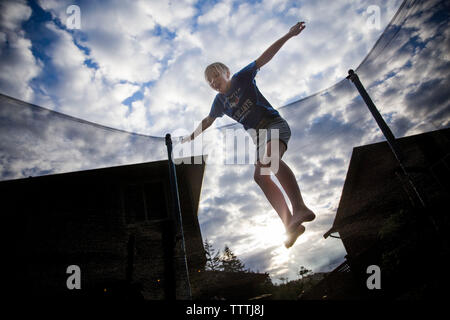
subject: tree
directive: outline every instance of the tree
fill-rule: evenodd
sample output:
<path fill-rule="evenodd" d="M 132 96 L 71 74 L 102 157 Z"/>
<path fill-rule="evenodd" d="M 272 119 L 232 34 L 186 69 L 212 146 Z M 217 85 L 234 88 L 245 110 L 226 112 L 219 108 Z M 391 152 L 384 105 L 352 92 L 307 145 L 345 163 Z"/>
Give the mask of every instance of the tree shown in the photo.
<path fill-rule="evenodd" d="M 220 253 L 219 249 L 216 253 L 216 251 L 211 244 L 210 245 L 207 239 L 206 239 L 204 243 L 204 247 L 206 256 L 206 263 L 205 270 L 214 271 L 220 271 L 222 267 L 221 264 Z"/>
<path fill-rule="evenodd" d="M 222 257 L 221 258 L 222 271 L 229 272 L 246 272 L 245 267 L 245 265 L 238 259 L 227 245 L 225 245 Z"/>
<path fill-rule="evenodd" d="M 299 271 L 298 274 L 301 278 L 302 279 L 307 276 L 312 274 L 312 270 L 310 270 L 306 268 L 303 266 L 301 266 Z"/>
<path fill-rule="evenodd" d="M 288 282 L 288 277 L 278 277 L 280 278 L 277 278 L 285 284 Z"/>

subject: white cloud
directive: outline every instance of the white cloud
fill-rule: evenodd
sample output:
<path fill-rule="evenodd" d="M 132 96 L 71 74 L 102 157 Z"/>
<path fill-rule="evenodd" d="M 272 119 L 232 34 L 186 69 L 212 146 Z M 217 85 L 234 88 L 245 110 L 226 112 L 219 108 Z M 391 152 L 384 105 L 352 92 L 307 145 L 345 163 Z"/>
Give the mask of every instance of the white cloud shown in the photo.
<path fill-rule="evenodd" d="M 206 13 L 198 17 L 198 20 L 197 18 L 199 24 L 223 24 L 225 19 L 227 19 L 231 11 L 232 3 L 231 1 L 224 1 L 218 3 Z"/>
<path fill-rule="evenodd" d="M 28 20 L 31 15 L 31 8 L 27 6 L 25 2 L 19 1 L 1 1 L 0 6 L 0 90 L 4 94 L 28 100 L 32 100 L 33 92 L 28 83 L 41 72 L 41 65 L 34 57 L 31 50 L 31 41 L 25 37 L 25 33 L 21 29 L 22 22 Z"/>
<path fill-rule="evenodd" d="M 40 84 L 46 94 L 53 97 L 49 100 L 39 94 L 35 99 L 40 99 L 43 105 L 70 115 L 109 126 L 136 131 L 146 131 L 147 127 L 145 113 L 139 103 L 133 104 L 130 109 L 121 103 L 139 89 L 140 86 L 127 82 L 114 81 L 105 75 L 104 70 L 90 68 L 84 63 L 88 57 L 80 48 L 76 46 L 71 35 L 58 27 L 50 21 L 46 26 L 53 35 L 53 41 L 46 49 L 46 53 L 50 59 L 52 71 L 57 75 L 59 81 L 49 84 Z M 145 115 L 142 119 L 138 116 Z"/>
<path fill-rule="evenodd" d="M 57 109 L 79 117 L 110 126 L 160 136 L 181 128 L 192 130 L 209 111 L 214 94 L 203 78 L 204 66 L 214 61 L 223 61 L 235 72 L 256 58 L 298 20 L 305 20 L 307 28 L 300 36 L 289 40 L 273 60 L 260 71 L 256 80 L 260 89 L 276 108 L 334 84 L 346 77 L 348 68 L 356 68 L 378 38 L 400 4 L 399 0 L 387 3 L 383 1 L 267 1 L 253 3 L 222 1 L 214 4 L 209 2 L 197 8 L 193 2 L 138 1 L 127 3 L 121 1 L 101 2 L 89 1 L 81 2 L 82 30 L 70 32 L 52 22 L 47 25 L 54 39 L 46 49 L 52 67 L 61 81 L 54 84 L 41 84 L 42 92 L 38 98 Z M 282 227 L 279 218 L 253 180 L 253 165 L 227 166 L 212 162 L 206 169 L 199 215 L 203 234 L 219 248 L 227 244 L 254 269 L 274 272 L 276 276 L 289 275 L 292 279 L 301 264 L 309 268 L 325 268 L 343 257 L 344 250 L 340 242 L 321 238 L 331 225 L 339 199 L 353 146 L 382 140 L 382 136 L 370 115 L 360 101 L 352 84 L 345 80 L 331 90 L 300 102 L 301 107 L 284 108 L 280 110 L 291 126 L 293 134 L 285 160 L 295 173 L 306 201 L 318 214 L 317 220 L 307 226 L 308 231 L 290 251 L 283 250 L 281 239 Z M 448 46 L 442 40 L 448 38 L 448 29 L 433 39 L 437 25 L 423 29 L 415 19 L 408 19 L 407 26 L 425 47 L 412 51 L 408 49 L 409 36 L 400 34 L 394 41 L 396 48 L 388 47 L 383 51 L 384 64 L 368 62 L 358 71 L 383 113 L 392 113 L 393 128 L 404 134 L 420 131 L 426 122 L 437 121 L 447 105 L 436 95 L 426 96 L 428 87 L 445 88 L 448 70 L 442 67 L 448 59 Z M 26 8 L 18 6 L 18 11 L 6 22 L 9 31 L 0 33 L 0 40 L 15 36 L 17 49 L 13 55 L 21 63 L 32 68 L 19 68 L 17 64 L 1 65 L 7 72 L 12 65 L 23 83 L 12 79 L 7 82 L 26 98 L 26 83 L 41 70 L 30 51 L 31 43 L 17 27 L 30 16 Z M 81 166 L 95 166 L 95 161 L 84 153 L 90 147 L 80 139 L 75 144 L 82 152 L 68 148 L 58 156 L 65 160 L 76 159 Z M 365 11 L 369 5 L 378 5 L 381 10 L 381 29 L 367 29 Z M 41 4 L 64 24 L 68 2 L 46 1 Z M 104 160 L 114 156 L 113 139 L 98 155 Z M 144 97 L 125 106 L 121 102 L 139 90 Z M 206 135 L 211 143 L 220 144 L 212 127 Z M 437 104 L 432 112 L 421 106 L 425 101 Z M 87 59 L 98 65 L 97 70 L 85 64 Z M 15 171 L 25 167 L 25 163 L 17 161 Z M 222 124 L 228 121 L 225 117 L 215 123 Z M 65 141 L 56 139 L 60 146 Z"/>
<path fill-rule="evenodd" d="M 32 12 L 30 7 L 27 6 L 25 1 L 3 1 L 0 5 L 1 10 L 0 13 L 0 25 L 1 27 L 11 31 L 20 31 L 21 23 L 26 20 L 30 17 Z"/>

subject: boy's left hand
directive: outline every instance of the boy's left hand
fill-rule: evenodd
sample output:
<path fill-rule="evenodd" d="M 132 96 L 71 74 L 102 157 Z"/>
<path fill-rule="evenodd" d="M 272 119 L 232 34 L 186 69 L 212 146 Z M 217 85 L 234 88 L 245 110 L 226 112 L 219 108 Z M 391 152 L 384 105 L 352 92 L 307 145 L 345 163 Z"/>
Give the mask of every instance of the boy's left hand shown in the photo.
<path fill-rule="evenodd" d="M 288 33 L 291 36 L 295 36 L 299 34 L 305 27 L 305 22 L 299 22 L 292 27 L 291 27 Z"/>

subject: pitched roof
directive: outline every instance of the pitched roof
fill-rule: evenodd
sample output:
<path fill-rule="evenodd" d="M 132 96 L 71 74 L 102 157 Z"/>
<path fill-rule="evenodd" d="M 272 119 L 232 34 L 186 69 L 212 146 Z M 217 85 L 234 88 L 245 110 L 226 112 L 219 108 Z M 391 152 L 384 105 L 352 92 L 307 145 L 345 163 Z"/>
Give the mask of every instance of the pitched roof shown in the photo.
<path fill-rule="evenodd" d="M 344 226 L 355 222 L 356 217 L 361 218 L 374 207 L 381 212 L 385 206 L 389 206 L 405 197 L 400 181 L 396 174 L 400 167 L 386 141 L 377 143 L 355 147 L 353 150 L 348 170 L 336 216 L 331 229 L 324 234 L 325 239 L 332 233 L 337 232 Z M 408 171 L 425 172 L 439 161 L 449 158 L 450 142 L 450 128 L 419 134 L 397 139 L 398 144 L 404 155 L 404 164 Z M 363 217 L 370 220 L 370 217 Z"/>

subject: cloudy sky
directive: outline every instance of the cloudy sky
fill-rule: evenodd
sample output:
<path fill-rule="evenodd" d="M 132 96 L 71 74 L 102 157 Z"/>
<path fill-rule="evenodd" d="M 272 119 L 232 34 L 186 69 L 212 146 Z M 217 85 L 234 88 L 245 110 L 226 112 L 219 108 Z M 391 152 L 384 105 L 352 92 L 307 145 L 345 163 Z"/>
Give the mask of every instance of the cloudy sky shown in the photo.
<path fill-rule="evenodd" d="M 345 79 L 348 69 L 358 67 L 377 41 L 403 1 L 360 0 L 314 1 L 269 0 L 265 1 L 69 1 L 1 1 L 0 9 L 0 93 L 90 122 L 61 117 L 65 125 L 45 124 L 38 115 L 24 127 L 22 115 L 7 116 L 6 106 L 2 110 L 2 146 L 0 167 L 3 179 L 162 159 L 164 144 L 162 137 L 170 131 L 174 135 L 192 131 L 209 112 L 215 94 L 204 80 L 203 70 L 210 62 L 223 61 L 234 73 L 257 58 L 267 47 L 284 34 L 298 21 L 306 21 L 306 28 L 299 36 L 289 40 L 272 61 L 261 69 L 256 78 L 260 90 L 289 123 L 293 134 L 285 160 L 295 173 L 306 202 L 317 214 L 317 220 L 307 225 L 307 231 L 290 250 L 285 249 L 283 228 L 277 215 L 253 180 L 253 164 L 224 164 L 210 149 L 198 214 L 203 237 L 221 250 L 227 244 L 250 269 L 269 273 L 275 282 L 280 277 L 295 278 L 301 265 L 318 272 L 331 270 L 344 260 L 345 251 L 339 239 L 323 239 L 323 235 L 332 225 L 353 147 L 384 140 L 351 84 Z M 398 137 L 449 126 L 448 94 L 443 93 L 449 82 L 448 30 L 433 16 L 435 0 L 426 5 L 419 2 L 402 11 L 385 42 L 379 41 L 373 54 L 358 69 L 361 79 Z M 220 145 L 224 130 L 216 128 L 233 122 L 224 117 L 217 120 L 204 138 L 210 145 Z M 102 126 L 137 133 L 130 141 L 123 131 L 105 130 Z M 144 152 L 145 146 L 154 146 L 153 153 Z M 38 135 L 40 143 L 29 142 Z"/>

